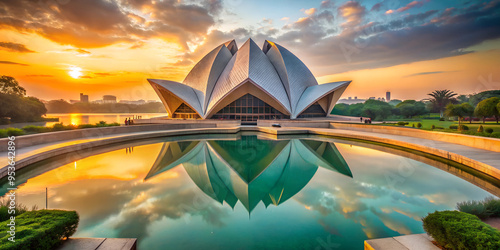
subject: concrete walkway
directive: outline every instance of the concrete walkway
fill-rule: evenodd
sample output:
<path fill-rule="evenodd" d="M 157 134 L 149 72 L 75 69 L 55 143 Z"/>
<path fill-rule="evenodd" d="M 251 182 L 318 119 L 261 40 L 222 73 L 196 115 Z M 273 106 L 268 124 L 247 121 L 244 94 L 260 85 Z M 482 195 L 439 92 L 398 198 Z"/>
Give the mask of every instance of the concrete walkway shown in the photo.
<path fill-rule="evenodd" d="M 440 250 L 440 248 L 436 246 L 432 243 L 432 238 L 425 233 L 423 234 L 417 234 L 401 236 L 385 238 L 378 239 L 366 240 L 364 244 L 364 249 L 367 250 Z"/>
<path fill-rule="evenodd" d="M 138 247 L 136 245 L 137 239 L 133 238 L 67 238 L 61 246 L 56 249 L 59 250 L 134 250 Z"/>

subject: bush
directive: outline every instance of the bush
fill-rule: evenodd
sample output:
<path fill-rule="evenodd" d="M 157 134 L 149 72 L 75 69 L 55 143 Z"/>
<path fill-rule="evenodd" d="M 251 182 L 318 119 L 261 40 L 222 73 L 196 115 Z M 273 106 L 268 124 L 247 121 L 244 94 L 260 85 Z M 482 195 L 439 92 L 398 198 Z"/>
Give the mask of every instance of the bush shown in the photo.
<path fill-rule="evenodd" d="M 483 202 L 484 205 L 486 209 L 490 214 L 491 217 L 500 217 L 500 199 L 496 199 L 492 197 L 487 197 Z"/>
<path fill-rule="evenodd" d="M 458 128 L 458 126 L 456 125 L 451 125 L 450 124 L 449 129 L 453 129 L 457 130 Z"/>
<path fill-rule="evenodd" d="M 57 123 L 53 125 L 52 130 L 55 131 L 61 131 L 65 129 L 65 125 L 64 127 L 63 123 Z"/>
<path fill-rule="evenodd" d="M 3 138 L 8 136 L 7 133 L 6 129 L 0 129 L 0 138 Z"/>
<path fill-rule="evenodd" d="M 412 124 L 412 127 L 415 128 L 415 124 Z"/>
<path fill-rule="evenodd" d="M 486 128 L 485 131 L 487 133 L 491 133 L 489 134 L 493 133 L 493 129 L 491 128 Z"/>
<path fill-rule="evenodd" d="M 477 130 L 477 132 L 482 133 L 484 130 L 483 126 L 481 125 L 480 125 Z"/>
<path fill-rule="evenodd" d="M 500 132 L 494 132 L 490 134 L 491 137 L 500 138 Z"/>
<path fill-rule="evenodd" d="M 410 123 L 408 122 L 400 121 L 396 123 L 398 124 L 396 125 L 403 126 L 407 125 Z"/>
<path fill-rule="evenodd" d="M 74 211 L 52 210 L 40 210 L 27 212 L 20 215 L 16 216 L 16 238 L 15 242 L 8 241 L 10 234 L 7 232 L 10 230 L 6 223 L 0 223 L 0 240 L 2 244 L 0 247 L 1 250 L 6 249 L 53 249 L 60 244 L 62 238 L 71 236 L 76 230 L 79 220 L 78 214 Z"/>
<path fill-rule="evenodd" d="M 442 117 L 438 120 L 441 121 L 445 121 L 445 119 L 446 118 Z"/>
<path fill-rule="evenodd" d="M 457 203 L 457 208 L 459 211 L 474 215 L 480 218 L 480 219 L 484 219 L 489 217 L 493 214 L 489 211 L 488 211 L 485 205 L 482 201 L 463 201 L 465 202 L 461 202 Z"/>
<path fill-rule="evenodd" d="M 459 129 L 460 128 L 459 130 L 463 130 L 468 131 L 469 130 L 468 126 L 464 125 L 460 125 Z"/>
<path fill-rule="evenodd" d="M 27 132 L 36 133 L 41 133 L 50 131 L 51 129 L 47 127 L 41 126 L 28 125 L 28 126 L 23 127 L 22 129 Z"/>
<path fill-rule="evenodd" d="M 423 224 L 424 230 L 436 240 L 438 244 L 448 249 L 500 249 L 500 232 L 482 221 L 477 217 L 473 215 L 457 211 L 436 211 L 423 218 Z"/>
<path fill-rule="evenodd" d="M 23 135 L 25 134 L 23 130 L 18 128 L 10 128 L 12 127 L 5 129 L 8 136 L 18 136 Z"/>
<path fill-rule="evenodd" d="M 421 128 L 422 126 L 423 125 L 419 122 L 418 124 L 417 122 L 417 128 Z"/>
<path fill-rule="evenodd" d="M 436 127 L 433 123 L 431 126 L 431 129 L 435 129 Z"/>

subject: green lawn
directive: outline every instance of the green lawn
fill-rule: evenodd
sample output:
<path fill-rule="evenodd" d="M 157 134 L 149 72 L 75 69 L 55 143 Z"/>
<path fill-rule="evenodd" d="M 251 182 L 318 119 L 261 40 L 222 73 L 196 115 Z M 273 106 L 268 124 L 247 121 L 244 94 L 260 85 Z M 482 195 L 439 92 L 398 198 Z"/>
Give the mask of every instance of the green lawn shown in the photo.
<path fill-rule="evenodd" d="M 431 129 L 431 126 L 434 125 L 437 127 L 442 127 L 446 129 L 448 129 L 450 125 L 457 125 L 458 127 L 458 121 L 442 121 L 436 120 L 424 119 L 420 121 L 416 121 L 409 122 L 409 123 L 410 124 L 406 126 L 412 127 L 412 123 L 416 127 L 419 122 L 422 124 L 422 128 L 425 129 Z M 500 132 L 500 125 L 495 122 L 487 122 L 484 124 L 481 122 L 472 122 L 472 125 L 468 122 L 463 122 L 462 124 L 467 126 L 469 129 L 469 131 L 477 131 L 478 127 L 482 125 L 484 129 L 488 128 L 492 128 L 494 132 Z"/>

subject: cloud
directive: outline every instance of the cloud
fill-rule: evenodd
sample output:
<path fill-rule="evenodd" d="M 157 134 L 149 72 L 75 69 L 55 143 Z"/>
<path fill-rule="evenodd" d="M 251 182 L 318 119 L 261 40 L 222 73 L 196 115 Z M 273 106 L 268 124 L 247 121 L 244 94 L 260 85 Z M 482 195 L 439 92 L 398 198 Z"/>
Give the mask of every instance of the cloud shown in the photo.
<path fill-rule="evenodd" d="M 25 75 L 28 77 L 55 77 L 53 75 L 49 75 L 39 74 L 32 74 L 30 75 Z"/>
<path fill-rule="evenodd" d="M 29 53 L 34 53 L 35 51 L 28 49 L 25 45 L 17 43 L 7 42 L 0 42 L 0 49 L 2 49 L 10 52 Z"/>
<path fill-rule="evenodd" d="M 92 52 L 83 49 L 77 48 L 79 49 L 67 49 L 63 51 L 70 52 L 75 52 L 79 54 L 86 55 L 90 55 L 91 53 Z"/>
<path fill-rule="evenodd" d="M 419 7 L 423 5 L 424 3 L 424 1 L 413 1 L 409 3 L 405 6 L 397 9 L 397 12 L 403 12 L 410 9 L 415 7 Z"/>
<path fill-rule="evenodd" d="M 27 64 L 20 63 L 9 61 L 0 61 L 0 64 L 8 64 L 15 65 L 26 66 L 30 66 Z"/>
<path fill-rule="evenodd" d="M 56 1 L 40 3 L 36 1 L 22 0 L 16 1 L 12 0 L 0 1 L 0 9 L 4 9 L 4 13 L 0 14 L 0 29 L 11 29 L 23 32 L 35 33 L 60 44 L 66 44 L 81 48 L 87 48 L 102 47 L 121 42 L 135 43 L 144 39 L 159 38 L 169 42 L 174 42 L 187 49 L 189 43 L 203 37 L 211 26 L 215 24 L 214 16 L 222 9 L 220 0 L 205 1 L 202 5 L 185 3 L 172 0 L 159 1 L 149 0 L 108 0 L 71 0 L 59 5 Z"/>
<path fill-rule="evenodd" d="M 390 10 L 388 10 L 384 13 L 387 14 L 392 14 L 394 12 L 391 8 Z"/>
<path fill-rule="evenodd" d="M 382 6 L 382 2 L 378 3 L 372 6 L 371 10 L 369 11 L 379 11 Z"/>
<path fill-rule="evenodd" d="M 316 8 L 312 8 L 304 10 L 304 13 L 308 15 L 312 15 L 316 12 Z"/>
<path fill-rule="evenodd" d="M 406 77 L 418 76 L 422 75 L 437 74 L 446 73 L 450 71 L 434 71 L 432 72 L 420 72 L 408 75 Z"/>
<path fill-rule="evenodd" d="M 359 3 L 360 2 L 353 1 L 349 1 L 341 5 L 338 9 L 338 14 L 343 17 L 346 21 L 346 22 L 342 24 L 342 26 L 347 27 L 353 27 L 358 25 L 361 24 L 362 20 L 366 13 L 366 8 Z"/>

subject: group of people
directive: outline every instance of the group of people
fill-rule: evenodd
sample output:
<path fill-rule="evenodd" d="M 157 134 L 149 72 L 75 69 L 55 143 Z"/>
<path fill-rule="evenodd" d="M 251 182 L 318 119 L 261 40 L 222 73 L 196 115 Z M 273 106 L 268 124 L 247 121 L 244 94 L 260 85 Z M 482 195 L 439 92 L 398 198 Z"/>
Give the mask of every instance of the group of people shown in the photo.
<path fill-rule="evenodd" d="M 127 125 L 134 125 L 134 122 L 132 118 L 126 118 L 124 124 Z M 142 116 L 138 115 L 134 115 L 133 118 L 136 119 L 142 119 Z"/>
<path fill-rule="evenodd" d="M 129 118 L 126 118 L 124 124 L 127 125 L 133 125 L 134 123 L 133 119 Z"/>
<path fill-rule="evenodd" d="M 365 124 L 371 124 L 372 123 L 371 118 L 365 118 L 364 121 Z M 363 122 L 363 117 L 360 117 L 360 122 Z"/>

